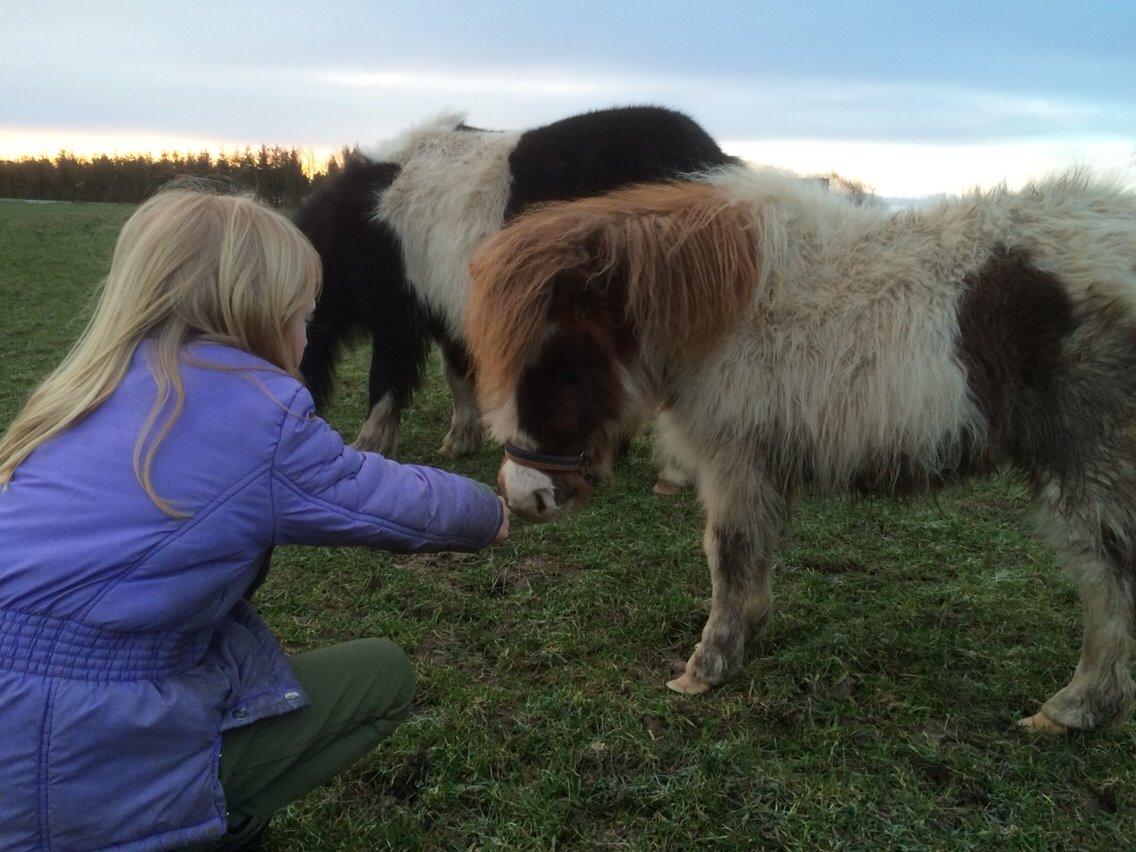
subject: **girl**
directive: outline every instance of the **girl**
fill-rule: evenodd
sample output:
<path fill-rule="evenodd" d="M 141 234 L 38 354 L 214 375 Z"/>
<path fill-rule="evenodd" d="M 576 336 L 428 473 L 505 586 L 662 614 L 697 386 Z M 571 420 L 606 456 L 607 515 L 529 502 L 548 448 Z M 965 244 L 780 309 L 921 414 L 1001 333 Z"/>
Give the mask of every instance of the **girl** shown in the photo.
<path fill-rule="evenodd" d="M 482 548 L 508 535 L 502 501 L 478 483 L 434 469 L 402 465 L 352 449 L 319 417 L 297 373 L 321 276 L 318 255 L 289 221 L 249 199 L 174 187 L 144 203 L 123 228 L 94 318 L 69 356 L 34 392 L 0 444 L 0 849 L 165 849 L 227 837 L 237 845 L 257 835 L 276 809 L 348 767 L 407 716 L 413 688 L 409 659 L 390 642 L 366 638 L 288 658 L 246 599 L 275 544 L 355 544 L 402 551 Z"/>

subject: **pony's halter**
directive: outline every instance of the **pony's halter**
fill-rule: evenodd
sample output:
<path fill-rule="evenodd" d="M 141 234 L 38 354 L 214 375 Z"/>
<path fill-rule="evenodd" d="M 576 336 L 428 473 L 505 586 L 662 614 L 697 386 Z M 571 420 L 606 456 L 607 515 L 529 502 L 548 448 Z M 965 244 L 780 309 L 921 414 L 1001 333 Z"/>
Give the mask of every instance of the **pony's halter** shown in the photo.
<path fill-rule="evenodd" d="M 576 456 L 555 455 L 523 449 L 507 441 L 503 447 L 506 457 L 518 465 L 538 470 L 544 472 L 563 472 L 576 473 L 587 479 L 592 479 L 587 470 L 587 466 L 590 460 L 587 449 Z"/>

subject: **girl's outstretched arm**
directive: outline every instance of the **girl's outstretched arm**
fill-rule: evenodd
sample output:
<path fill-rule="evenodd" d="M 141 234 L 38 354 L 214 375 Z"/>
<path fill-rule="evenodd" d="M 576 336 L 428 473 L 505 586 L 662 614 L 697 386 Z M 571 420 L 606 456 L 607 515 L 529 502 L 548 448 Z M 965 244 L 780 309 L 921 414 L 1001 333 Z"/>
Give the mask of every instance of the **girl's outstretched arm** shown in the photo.
<path fill-rule="evenodd" d="M 502 501 L 486 486 L 461 476 L 428 467 L 400 464 L 376 454 L 359 452 L 345 445 L 340 435 L 315 414 L 314 404 L 307 389 L 298 390 L 283 418 L 271 476 L 275 544 L 364 545 L 398 551 L 439 550 L 476 550 L 496 541 L 505 519 Z"/>

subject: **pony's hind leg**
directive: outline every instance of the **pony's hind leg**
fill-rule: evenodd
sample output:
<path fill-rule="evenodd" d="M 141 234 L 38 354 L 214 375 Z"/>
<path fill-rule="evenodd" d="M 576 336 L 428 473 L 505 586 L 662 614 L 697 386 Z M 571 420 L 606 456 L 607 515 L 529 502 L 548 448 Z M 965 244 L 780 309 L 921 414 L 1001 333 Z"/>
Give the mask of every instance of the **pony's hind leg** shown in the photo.
<path fill-rule="evenodd" d="M 1131 708 L 1135 690 L 1129 670 L 1129 657 L 1133 640 L 1136 579 L 1136 529 L 1132 516 L 1118 517 L 1116 512 L 1079 513 L 1072 517 L 1063 512 L 1051 511 L 1050 536 L 1064 558 L 1066 566 L 1079 587 L 1083 606 L 1083 641 L 1081 657 L 1070 683 L 1048 699 L 1037 714 L 1021 720 L 1022 726 L 1051 733 L 1059 733 L 1067 729 L 1089 729 L 1104 723 L 1124 718 Z"/>
<path fill-rule="evenodd" d="M 717 477 L 712 485 L 700 478 L 699 487 L 708 510 L 708 520 L 704 536 L 704 546 L 711 574 L 712 590 L 711 612 L 702 633 L 701 641 L 687 662 L 683 674 L 668 683 L 668 687 L 680 693 L 699 694 L 722 682 L 727 675 L 742 666 L 746 640 L 761 630 L 771 614 L 773 603 L 772 590 L 771 549 L 783 526 L 788 507 L 787 500 L 764 479 L 751 474 L 748 481 L 737 481 L 738 487 L 722 490 L 723 481 Z"/>

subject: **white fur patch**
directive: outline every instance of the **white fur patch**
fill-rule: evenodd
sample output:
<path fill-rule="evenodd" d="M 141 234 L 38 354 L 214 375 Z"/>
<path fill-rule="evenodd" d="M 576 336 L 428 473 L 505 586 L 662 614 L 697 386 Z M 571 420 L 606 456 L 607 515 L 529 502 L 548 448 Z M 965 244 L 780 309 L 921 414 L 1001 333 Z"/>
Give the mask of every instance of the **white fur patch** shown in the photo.
<path fill-rule="evenodd" d="M 555 502 L 555 489 L 551 478 L 541 471 L 517 464 L 511 460 L 505 460 L 501 474 L 507 501 L 510 509 L 534 520 L 550 520 L 559 515 L 562 510 Z"/>
<path fill-rule="evenodd" d="M 510 440 L 517 440 L 518 426 L 518 415 L 515 394 L 506 398 L 504 402 L 495 408 L 483 411 L 481 416 L 482 422 L 490 436 L 495 440 L 502 444 Z"/>
<path fill-rule="evenodd" d="M 521 133 L 455 129 L 463 117 L 453 113 L 411 130 L 379 150 L 382 160 L 402 166 L 398 176 L 379 198 L 374 215 L 393 229 L 400 240 L 407 277 L 414 290 L 448 325 L 452 334 L 460 338 L 463 320 L 472 284 L 467 270 L 470 256 L 476 244 L 502 228 L 511 182 L 508 159 Z"/>
<path fill-rule="evenodd" d="M 361 153 L 369 159 L 378 162 L 397 162 L 400 154 L 412 148 L 418 139 L 428 139 L 438 135 L 455 131 L 465 120 L 467 113 L 449 110 L 445 110 L 434 117 L 411 127 L 394 137 L 378 143 L 372 147 L 362 149 Z"/>

